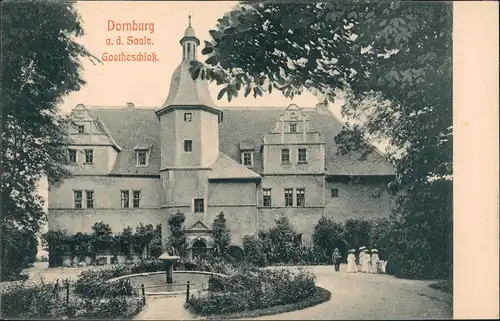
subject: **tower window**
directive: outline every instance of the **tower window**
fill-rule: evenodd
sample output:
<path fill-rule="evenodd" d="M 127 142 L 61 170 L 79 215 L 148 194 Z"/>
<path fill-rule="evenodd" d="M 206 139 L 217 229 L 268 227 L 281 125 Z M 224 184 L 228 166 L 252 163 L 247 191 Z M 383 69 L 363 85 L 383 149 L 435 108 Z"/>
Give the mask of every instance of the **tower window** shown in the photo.
<path fill-rule="evenodd" d="M 271 207 L 272 202 L 271 201 L 271 189 L 263 189 L 263 206 L 266 207 Z"/>
<path fill-rule="evenodd" d="M 187 122 L 191 122 L 192 120 L 192 113 L 184 113 L 184 121 Z"/>
<path fill-rule="evenodd" d="M 289 207 L 293 206 L 293 189 L 288 188 L 284 190 L 285 203 L 285 207 Z"/>
<path fill-rule="evenodd" d="M 204 199 L 202 198 L 197 198 L 195 199 L 194 200 L 194 212 L 197 213 L 204 213 Z"/>
<path fill-rule="evenodd" d="M 303 148 L 299 148 L 301 149 L 298 149 L 298 163 L 307 163 L 307 149 Z"/>
<path fill-rule="evenodd" d="M 184 143 L 184 151 L 187 152 L 192 152 L 192 140 L 185 140 Z"/>
<path fill-rule="evenodd" d="M 290 132 L 292 133 L 296 133 L 297 131 L 297 124 L 295 123 L 293 123 L 289 125 L 290 127 Z"/>
<path fill-rule="evenodd" d="M 85 163 L 90 164 L 94 163 L 93 162 L 93 150 L 91 149 L 86 149 L 85 152 Z"/>
<path fill-rule="evenodd" d="M 331 196 L 332 198 L 336 198 L 339 197 L 339 189 L 337 188 L 332 188 L 331 191 Z"/>
<path fill-rule="evenodd" d="M 84 125 L 77 125 L 77 128 L 78 134 L 83 134 L 85 132 L 85 128 Z"/>
<path fill-rule="evenodd" d="M 281 152 L 281 159 L 282 163 L 289 163 L 290 161 L 290 153 L 289 149 L 282 149 Z"/>
<path fill-rule="evenodd" d="M 305 189 L 301 188 L 302 189 L 296 189 L 296 203 L 298 207 L 304 207 L 305 205 Z"/>

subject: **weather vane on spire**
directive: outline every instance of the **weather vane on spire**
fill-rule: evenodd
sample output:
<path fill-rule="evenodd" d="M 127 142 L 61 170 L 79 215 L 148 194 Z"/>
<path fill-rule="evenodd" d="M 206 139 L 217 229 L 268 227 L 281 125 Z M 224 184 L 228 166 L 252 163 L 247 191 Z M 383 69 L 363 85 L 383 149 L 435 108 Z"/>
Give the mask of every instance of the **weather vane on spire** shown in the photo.
<path fill-rule="evenodd" d="M 191 17 L 193 16 L 189 15 L 188 14 L 189 23 L 189 27 L 191 27 Z"/>

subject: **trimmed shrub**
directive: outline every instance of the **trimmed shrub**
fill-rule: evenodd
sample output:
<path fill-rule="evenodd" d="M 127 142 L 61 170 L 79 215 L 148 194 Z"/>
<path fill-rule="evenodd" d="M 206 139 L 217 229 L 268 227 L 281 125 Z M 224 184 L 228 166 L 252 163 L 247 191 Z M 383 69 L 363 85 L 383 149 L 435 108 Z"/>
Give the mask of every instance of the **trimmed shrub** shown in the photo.
<path fill-rule="evenodd" d="M 307 298 L 314 294 L 316 289 L 314 276 L 308 272 L 300 270 L 298 273 L 285 269 L 261 270 L 254 268 L 241 268 L 234 273 L 226 277 L 212 276 L 209 281 L 209 290 L 207 295 L 201 296 L 193 295 L 186 307 L 193 312 L 202 315 L 208 315 L 238 312 L 257 309 L 298 302 Z"/>
<path fill-rule="evenodd" d="M 264 266 L 266 262 L 265 261 L 264 245 L 262 239 L 257 236 L 253 235 L 245 235 L 243 238 L 244 257 L 246 262 L 259 266 Z"/>

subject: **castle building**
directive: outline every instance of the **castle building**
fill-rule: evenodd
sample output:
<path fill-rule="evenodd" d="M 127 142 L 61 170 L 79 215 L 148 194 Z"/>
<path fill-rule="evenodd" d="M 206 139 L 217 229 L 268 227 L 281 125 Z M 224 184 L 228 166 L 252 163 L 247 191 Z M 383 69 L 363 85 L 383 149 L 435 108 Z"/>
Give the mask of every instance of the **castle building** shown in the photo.
<path fill-rule="evenodd" d="M 395 199 L 386 189 L 387 183 L 394 178 L 395 169 L 377 150 L 364 157 L 357 155 L 338 155 L 334 138 L 342 128 L 341 122 L 322 104 L 309 108 L 300 108 L 293 104 L 287 107 L 237 108 L 218 108 L 211 98 L 206 81 L 193 80 L 189 72 L 190 62 L 195 59 L 200 42 L 190 24 L 180 42 L 182 50 L 182 61 L 173 73 L 168 96 L 160 108 L 140 108 L 131 103 L 119 108 L 76 105 L 71 114 L 73 124 L 70 128 L 71 143 L 69 154 L 73 176 L 60 185 L 49 187 L 49 229 L 66 229 L 69 233 L 90 232 L 93 223 L 102 221 L 110 225 L 114 232 L 120 232 L 128 226 L 134 228 L 140 224 L 162 224 L 162 238 L 165 243 L 169 233 L 168 219 L 173 213 L 181 212 L 185 214 L 189 248 L 211 247 L 211 226 L 218 213 L 223 212 L 232 235 L 232 245 L 241 246 L 244 235 L 265 231 L 275 226 L 275 220 L 284 215 L 303 236 L 303 242 L 310 242 L 315 225 L 322 216 L 330 217 L 339 222 L 349 218 L 374 218 L 388 215 Z"/>

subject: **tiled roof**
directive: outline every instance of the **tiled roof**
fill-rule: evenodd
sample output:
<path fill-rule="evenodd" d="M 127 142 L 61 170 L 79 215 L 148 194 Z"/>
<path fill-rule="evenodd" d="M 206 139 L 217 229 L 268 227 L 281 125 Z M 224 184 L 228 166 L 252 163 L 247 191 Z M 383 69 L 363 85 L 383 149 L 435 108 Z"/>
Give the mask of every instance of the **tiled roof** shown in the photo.
<path fill-rule="evenodd" d="M 211 167 L 211 172 L 208 178 L 211 179 L 257 179 L 261 177 L 261 176 L 250 170 L 241 164 L 232 159 L 228 156 L 223 153 L 219 153 L 219 156 L 215 162 Z"/>
<path fill-rule="evenodd" d="M 183 60 L 179 66 L 175 70 L 172 76 L 170 87 L 167 99 L 161 107 L 161 109 L 174 105 L 203 105 L 212 108 L 216 108 L 209 92 L 208 81 L 199 79 L 195 80 L 194 81 L 189 71 L 191 67 L 190 60 Z"/>
<path fill-rule="evenodd" d="M 90 111 L 105 123 L 112 136 L 123 150 L 118 155 L 112 174 L 159 174 L 160 166 L 160 124 L 153 108 L 102 108 L 90 107 Z M 220 151 L 239 163 L 240 159 L 239 150 L 241 142 L 255 146 L 254 159 L 255 167 L 251 169 L 257 173 L 262 173 L 261 147 L 264 135 L 275 127 L 275 122 L 286 108 L 267 108 L 263 107 L 255 108 L 232 108 L 219 108 L 224 114 L 224 121 L 220 123 Z M 322 133 L 326 144 L 325 164 L 329 175 L 393 175 L 395 171 L 393 166 L 382 156 L 377 152 L 373 152 L 363 160 L 359 160 L 359 155 L 336 155 L 336 146 L 334 138 L 342 128 L 342 123 L 330 113 L 318 113 L 314 108 L 302 108 L 303 112 L 308 115 L 313 128 Z M 135 149 L 138 144 L 152 144 L 149 167 L 135 167 Z"/>

